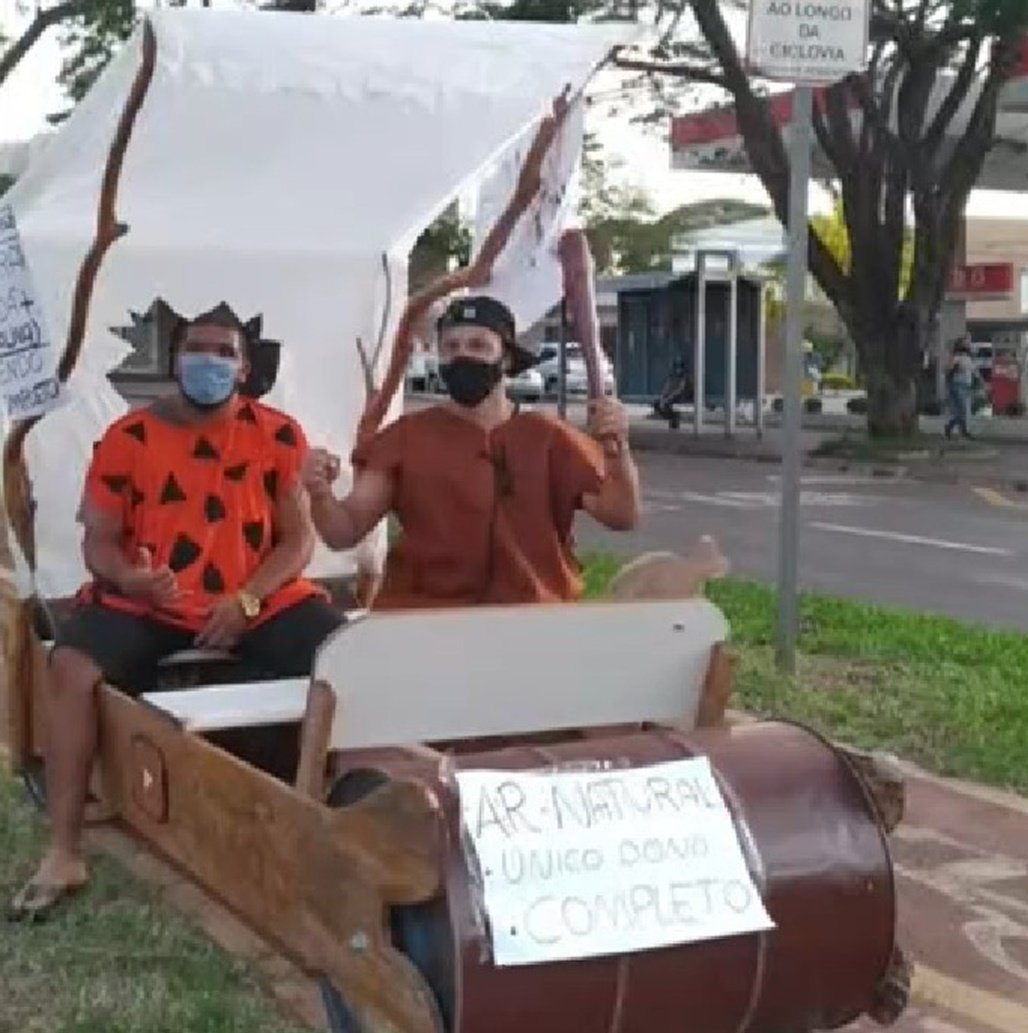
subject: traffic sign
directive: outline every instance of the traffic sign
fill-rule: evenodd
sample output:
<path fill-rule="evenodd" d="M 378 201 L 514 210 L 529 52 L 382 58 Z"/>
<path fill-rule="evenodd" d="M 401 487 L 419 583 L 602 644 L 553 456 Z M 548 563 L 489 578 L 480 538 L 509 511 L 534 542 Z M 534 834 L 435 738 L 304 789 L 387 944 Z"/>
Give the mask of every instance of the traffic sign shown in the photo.
<path fill-rule="evenodd" d="M 871 0 L 750 0 L 747 41 L 747 61 L 752 71 L 762 77 L 810 85 L 828 84 L 867 68 Z"/>

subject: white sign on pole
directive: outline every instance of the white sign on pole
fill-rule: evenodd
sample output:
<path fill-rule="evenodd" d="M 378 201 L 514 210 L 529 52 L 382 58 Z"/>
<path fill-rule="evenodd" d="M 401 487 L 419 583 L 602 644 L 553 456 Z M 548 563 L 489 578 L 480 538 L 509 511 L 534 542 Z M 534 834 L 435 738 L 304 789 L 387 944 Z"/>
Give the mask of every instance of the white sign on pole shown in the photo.
<path fill-rule="evenodd" d="M 748 20 L 747 59 L 751 69 L 764 77 L 811 85 L 830 83 L 866 68 L 869 37 L 870 0 L 751 0 Z"/>
<path fill-rule="evenodd" d="M 490 928 L 494 963 L 498 966 L 526 965 L 623 953 L 762 931 L 774 927 L 747 867 L 730 814 L 705 757 L 629 769 L 556 772 L 463 771 L 457 773 L 465 833 L 475 854 Z"/>
<path fill-rule="evenodd" d="M 14 420 L 40 415 L 54 408 L 59 401 L 60 387 L 56 374 L 57 357 L 49 336 L 28 269 L 18 231 L 14 212 L 10 205 L 0 205 L 0 390 L 8 416 Z"/>

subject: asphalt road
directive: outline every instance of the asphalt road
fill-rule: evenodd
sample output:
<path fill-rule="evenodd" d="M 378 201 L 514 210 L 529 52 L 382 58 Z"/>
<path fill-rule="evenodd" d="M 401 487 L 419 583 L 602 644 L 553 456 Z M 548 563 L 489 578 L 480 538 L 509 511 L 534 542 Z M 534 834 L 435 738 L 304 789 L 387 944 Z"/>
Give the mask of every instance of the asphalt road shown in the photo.
<path fill-rule="evenodd" d="M 993 492 L 969 488 L 803 471 L 800 534 L 800 580 L 802 588 L 947 615 L 963 620 L 1028 630 L 1028 506 Z M 730 562 L 734 574 L 774 582 L 777 572 L 779 521 L 779 469 L 775 465 L 646 453 L 639 455 L 645 510 L 640 528 L 629 534 L 610 533 L 582 517 L 576 530 L 580 549 L 604 548 L 627 556 L 654 549 L 685 550 L 702 533 L 714 536 Z"/>

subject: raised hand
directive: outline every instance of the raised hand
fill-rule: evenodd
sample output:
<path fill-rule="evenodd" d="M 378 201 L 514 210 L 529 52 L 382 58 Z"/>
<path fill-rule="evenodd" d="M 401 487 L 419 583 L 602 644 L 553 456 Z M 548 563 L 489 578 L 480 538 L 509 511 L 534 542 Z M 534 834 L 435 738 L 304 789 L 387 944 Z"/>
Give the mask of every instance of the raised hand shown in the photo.
<path fill-rule="evenodd" d="M 153 559 L 148 549 L 140 548 L 137 552 L 135 565 L 120 581 L 119 587 L 126 596 L 147 602 L 156 608 L 165 608 L 173 605 L 181 600 L 182 594 L 173 571 L 166 564 L 154 569 Z"/>
<path fill-rule="evenodd" d="M 332 496 L 332 485 L 339 476 L 341 465 L 339 457 L 325 449 L 317 448 L 310 450 L 304 462 L 301 473 L 302 482 L 313 499 L 324 499 Z"/>

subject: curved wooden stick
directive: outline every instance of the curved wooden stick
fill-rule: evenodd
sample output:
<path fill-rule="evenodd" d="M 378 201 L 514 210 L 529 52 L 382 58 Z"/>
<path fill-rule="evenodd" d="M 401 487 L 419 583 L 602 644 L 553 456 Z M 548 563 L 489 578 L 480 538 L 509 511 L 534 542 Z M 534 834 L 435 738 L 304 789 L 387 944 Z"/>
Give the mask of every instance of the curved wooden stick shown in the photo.
<path fill-rule="evenodd" d="M 558 252 L 562 267 L 565 296 L 569 304 L 577 338 L 581 346 L 587 374 L 589 400 L 594 401 L 604 397 L 602 353 L 595 295 L 594 264 L 587 236 L 582 229 L 571 229 L 563 233 L 558 245 Z M 602 442 L 605 454 L 612 459 L 621 453 L 621 443 L 613 437 L 606 437 Z"/>
<path fill-rule="evenodd" d="M 356 436 L 358 444 L 376 433 L 403 379 L 412 351 L 414 329 L 435 302 L 465 287 L 479 288 L 489 283 L 495 263 L 520 219 L 540 191 L 542 163 L 568 112 L 569 86 L 554 103 L 552 114 L 544 117 L 523 164 L 516 189 L 510 201 L 488 234 L 477 256 L 469 266 L 442 277 L 408 300 L 394 336 L 394 345 L 389 367 L 381 387 L 369 401 L 359 423 Z"/>
<path fill-rule="evenodd" d="M 98 205 L 96 232 L 93 242 L 82 263 L 75 286 L 67 339 L 57 370 L 58 379 L 64 384 L 75 367 L 83 345 L 95 282 L 105 255 L 111 246 L 129 231 L 129 227 L 117 220 L 116 209 L 118 188 L 125 155 L 137 117 L 152 82 L 156 58 L 156 39 L 151 22 L 147 19 L 143 22 L 142 60 L 126 101 L 108 152 Z M 36 416 L 16 423 L 5 443 L 3 461 L 5 504 L 9 520 L 20 548 L 31 570 L 36 570 L 36 556 L 31 486 L 24 460 L 24 444 L 28 434 L 41 417 Z"/>

